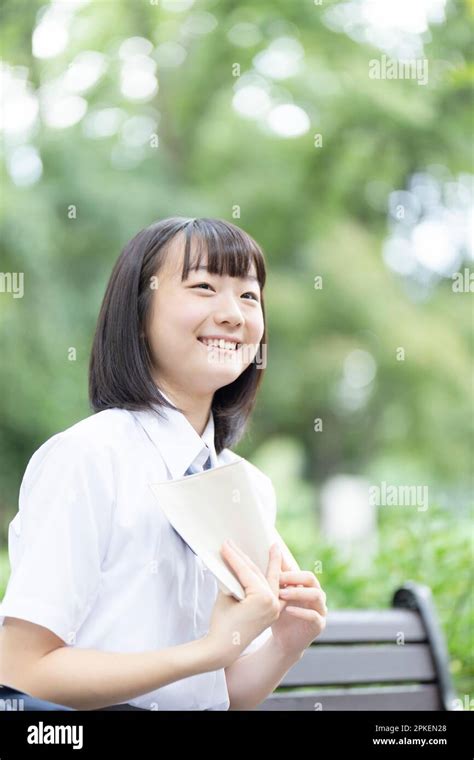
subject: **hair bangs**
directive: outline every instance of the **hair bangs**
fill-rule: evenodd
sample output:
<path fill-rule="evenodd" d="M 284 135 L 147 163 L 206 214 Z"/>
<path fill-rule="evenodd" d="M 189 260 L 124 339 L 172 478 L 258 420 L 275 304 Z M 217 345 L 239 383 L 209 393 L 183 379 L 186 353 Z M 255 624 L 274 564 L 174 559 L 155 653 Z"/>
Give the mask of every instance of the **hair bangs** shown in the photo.
<path fill-rule="evenodd" d="M 185 246 L 182 276 L 182 280 L 186 280 L 191 270 L 196 270 L 201 264 L 203 257 L 207 257 L 206 268 L 210 274 L 223 275 L 240 278 L 247 278 L 254 263 L 257 280 L 262 290 L 264 286 L 266 277 L 263 253 L 258 245 L 247 233 L 228 222 L 221 220 L 204 218 L 194 220 L 185 227 Z"/>

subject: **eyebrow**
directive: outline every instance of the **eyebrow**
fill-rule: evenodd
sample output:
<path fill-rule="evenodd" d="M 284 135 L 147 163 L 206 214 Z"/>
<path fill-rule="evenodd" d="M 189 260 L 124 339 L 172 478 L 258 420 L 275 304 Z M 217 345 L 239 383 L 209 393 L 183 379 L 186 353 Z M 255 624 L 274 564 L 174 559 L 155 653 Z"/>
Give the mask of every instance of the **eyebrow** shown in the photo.
<path fill-rule="evenodd" d="M 254 281 L 258 283 L 258 279 L 256 276 L 252 275 L 247 275 L 246 277 L 240 278 L 238 279 L 243 279 L 250 280 Z M 196 268 L 195 270 L 193 267 L 192 271 L 194 271 L 203 270 L 208 271 L 208 267 L 202 265 Z"/>

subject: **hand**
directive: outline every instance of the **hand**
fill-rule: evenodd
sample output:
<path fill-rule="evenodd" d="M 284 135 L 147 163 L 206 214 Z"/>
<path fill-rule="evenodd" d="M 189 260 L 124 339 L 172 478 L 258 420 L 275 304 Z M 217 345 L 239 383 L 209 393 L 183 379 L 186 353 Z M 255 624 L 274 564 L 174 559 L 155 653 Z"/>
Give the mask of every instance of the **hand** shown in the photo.
<path fill-rule="evenodd" d="M 272 634 L 275 641 L 285 654 L 294 655 L 301 654 L 326 627 L 327 608 L 326 603 L 326 595 L 313 572 L 301 570 L 288 550 L 282 555 L 282 570 L 280 574 L 280 586 L 279 597 L 284 606 L 278 618 L 272 625 Z"/>
<path fill-rule="evenodd" d="M 277 543 L 271 547 L 266 577 L 262 572 L 243 551 L 234 545 L 224 544 L 221 549 L 222 555 L 245 590 L 245 600 L 239 601 L 219 591 L 213 610 L 207 637 L 211 642 L 220 662 L 219 667 L 228 667 L 261 632 L 270 626 L 280 613 L 280 604 L 278 600 L 279 582 L 281 566 L 281 553 Z"/>

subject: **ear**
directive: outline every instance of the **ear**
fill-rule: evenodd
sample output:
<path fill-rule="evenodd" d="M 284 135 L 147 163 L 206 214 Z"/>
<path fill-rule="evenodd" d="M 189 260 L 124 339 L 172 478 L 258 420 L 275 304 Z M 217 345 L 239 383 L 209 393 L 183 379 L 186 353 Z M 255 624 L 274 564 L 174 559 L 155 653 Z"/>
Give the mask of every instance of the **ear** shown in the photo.
<path fill-rule="evenodd" d="M 282 571 L 290 571 L 288 570 L 300 571 L 301 569 L 289 549 L 284 542 L 278 531 L 274 527 L 275 539 L 279 544 L 282 554 L 282 562 L 281 567 Z"/>

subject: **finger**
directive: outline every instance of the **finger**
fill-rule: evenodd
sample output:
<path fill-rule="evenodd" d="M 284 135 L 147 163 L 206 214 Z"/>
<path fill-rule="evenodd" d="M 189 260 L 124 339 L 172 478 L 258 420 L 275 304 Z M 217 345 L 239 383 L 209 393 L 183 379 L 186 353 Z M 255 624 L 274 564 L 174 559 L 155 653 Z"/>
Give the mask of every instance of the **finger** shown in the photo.
<path fill-rule="evenodd" d="M 293 588 L 281 589 L 280 592 L 280 598 L 290 602 L 290 607 L 292 602 L 301 602 L 305 607 L 314 609 L 323 615 L 327 614 L 326 599 L 326 593 L 320 589 L 314 587 L 310 588 Z"/>
<path fill-rule="evenodd" d="M 256 574 L 248 564 L 240 555 L 240 554 L 231 547 L 224 543 L 221 549 L 221 553 L 224 559 L 235 574 L 246 592 L 251 589 L 262 586 L 263 582 L 259 575 Z"/>
<path fill-rule="evenodd" d="M 322 616 L 318 613 L 316 611 L 304 608 L 297 607 L 287 606 L 285 610 L 290 614 L 301 619 L 311 623 L 318 623 L 321 631 L 325 629 L 327 623 L 326 618 Z"/>
<path fill-rule="evenodd" d="M 297 600 L 320 599 L 326 604 L 326 593 L 321 588 L 317 587 L 288 586 L 288 587 L 280 589 L 279 593 L 282 598 Z"/>
<path fill-rule="evenodd" d="M 319 581 L 311 571 L 303 571 L 305 570 L 296 572 L 294 571 L 284 571 L 280 573 L 280 584 L 302 584 L 305 586 L 315 586 L 320 587 Z"/>
<path fill-rule="evenodd" d="M 325 604 L 326 602 L 327 596 L 324 590 L 319 587 L 297 586 L 289 586 L 278 590 L 281 597 L 295 600 L 304 599 L 322 599 Z"/>
<path fill-rule="evenodd" d="M 274 594 L 278 597 L 279 589 L 279 582 L 281 567 L 281 553 L 279 545 L 275 543 L 270 547 L 270 552 L 266 578 L 270 587 Z"/>

